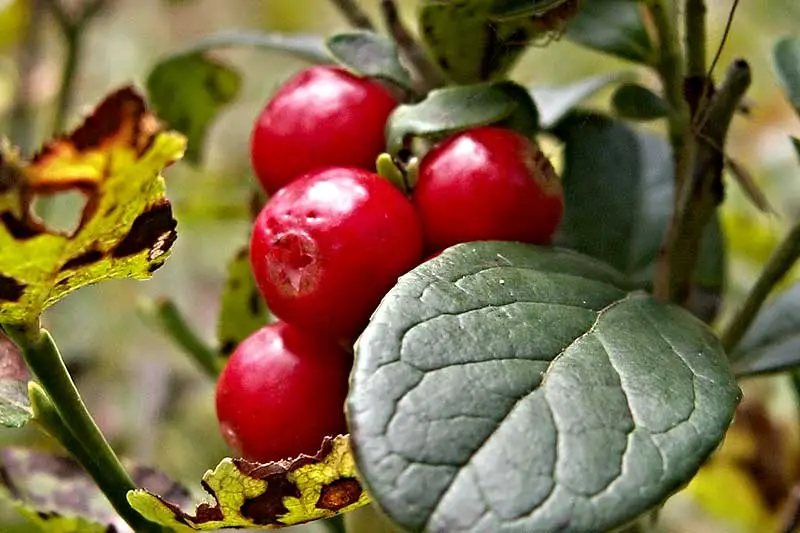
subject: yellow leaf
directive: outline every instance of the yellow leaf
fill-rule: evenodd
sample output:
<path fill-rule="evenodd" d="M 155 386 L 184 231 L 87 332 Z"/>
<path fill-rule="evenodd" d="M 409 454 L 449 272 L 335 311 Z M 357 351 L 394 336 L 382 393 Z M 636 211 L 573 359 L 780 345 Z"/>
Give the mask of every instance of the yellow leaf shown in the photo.
<path fill-rule="evenodd" d="M 17 324 L 32 322 L 46 308 L 73 290 L 105 279 L 122 278 L 147 279 L 165 260 L 176 235 L 171 206 L 165 195 L 165 185 L 160 173 L 163 168 L 182 157 L 186 146 L 185 138 L 177 133 L 162 130 L 155 116 L 147 111 L 144 101 L 132 88 L 126 87 L 108 96 L 77 130 L 69 135 L 52 141 L 29 161 L 23 161 L 8 147 L 0 147 L 0 323 Z M 66 191 L 80 192 L 87 198 L 78 227 L 69 234 L 48 227 L 32 213 L 32 205 L 37 196 L 57 194 Z"/>
<path fill-rule="evenodd" d="M 201 530 L 212 530 L 226 528 L 275 529 L 329 517 L 358 508 L 369 503 L 369 498 L 358 481 L 347 435 L 326 439 L 320 451 L 314 457 L 302 455 L 294 460 L 260 464 L 238 459 L 225 458 L 213 471 L 208 471 L 203 478 L 203 485 L 213 498 L 213 502 L 200 504 L 192 515 L 146 490 L 131 491 L 127 498 L 134 508 L 151 521 L 174 528 Z"/>

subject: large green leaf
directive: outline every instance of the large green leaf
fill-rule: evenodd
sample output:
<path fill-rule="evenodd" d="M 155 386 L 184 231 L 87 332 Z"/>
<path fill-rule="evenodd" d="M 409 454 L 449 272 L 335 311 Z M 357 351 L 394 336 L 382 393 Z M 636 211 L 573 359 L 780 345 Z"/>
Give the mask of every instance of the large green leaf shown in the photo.
<path fill-rule="evenodd" d="M 171 126 L 187 136 L 188 144 L 186 154 L 186 161 L 197 164 L 201 159 L 206 132 L 212 121 L 223 107 L 234 101 L 240 91 L 241 79 L 237 71 L 225 64 L 202 53 L 192 53 L 171 56 L 157 64 L 149 74 L 146 83 L 149 100 L 159 116 Z"/>
<path fill-rule="evenodd" d="M 328 39 L 326 43 L 329 50 L 335 59 L 348 68 L 361 75 L 383 79 L 391 82 L 405 89 L 411 88 L 411 80 L 408 72 L 399 61 L 397 46 L 391 39 L 373 32 L 363 31 L 352 31 L 334 35 Z"/>
<path fill-rule="evenodd" d="M 648 88 L 635 83 L 626 83 L 617 88 L 612 98 L 612 106 L 618 115 L 629 119 L 646 121 L 666 117 L 669 111 L 669 106 L 663 99 Z"/>
<path fill-rule="evenodd" d="M 565 191 L 565 216 L 556 236 L 556 242 L 609 263 L 643 285 L 649 283 L 671 215 L 674 201 L 673 165 L 669 146 L 663 137 L 631 127 L 624 122 L 604 115 L 575 112 L 556 126 L 553 130 L 565 143 L 563 182 Z M 713 221 L 703 240 L 708 240 L 698 262 L 698 280 L 708 290 L 721 291 L 724 275 L 724 243 L 719 225 Z"/>
<path fill-rule="evenodd" d="M 643 292 L 629 292 L 622 275 L 604 264 L 576 253 L 504 242 L 458 244 L 406 274 L 386 296 L 359 341 L 347 408 L 358 469 L 369 493 L 392 519 L 410 531 L 605 531 L 621 525 L 654 506 L 689 481 L 723 437 L 741 395 L 718 342 L 702 323 L 677 306 L 658 301 Z"/>
<path fill-rule="evenodd" d="M 773 50 L 773 62 L 777 77 L 783 89 L 797 113 L 800 114 L 800 37 L 795 36 L 791 37 L 786 37 L 778 41 Z"/>
<path fill-rule="evenodd" d="M 798 283 L 778 296 L 762 309 L 736 349 L 731 355 L 735 372 L 739 375 L 750 375 L 777 372 L 800 365 L 800 283 Z"/>
<path fill-rule="evenodd" d="M 538 128 L 538 112 L 535 104 L 527 90 L 513 81 L 498 82 L 448 87 L 431 91 L 424 100 L 414 104 L 400 105 L 394 110 L 387 123 L 386 129 L 387 149 L 393 156 L 403 147 L 409 137 L 419 137 L 436 139 L 465 129 L 493 124 L 505 125 L 526 135 L 532 135 Z"/>
<path fill-rule="evenodd" d="M 567 38 L 586 47 L 638 63 L 655 64 L 657 57 L 657 50 L 644 23 L 641 4 L 634 0 L 585 0 L 582 4 L 577 16 L 568 23 L 566 34 Z"/>
<path fill-rule="evenodd" d="M 0 426 L 19 428 L 27 423 L 33 415 L 28 395 L 28 382 L 30 378 L 29 372 L 22 358 L 19 348 L 0 331 Z"/>

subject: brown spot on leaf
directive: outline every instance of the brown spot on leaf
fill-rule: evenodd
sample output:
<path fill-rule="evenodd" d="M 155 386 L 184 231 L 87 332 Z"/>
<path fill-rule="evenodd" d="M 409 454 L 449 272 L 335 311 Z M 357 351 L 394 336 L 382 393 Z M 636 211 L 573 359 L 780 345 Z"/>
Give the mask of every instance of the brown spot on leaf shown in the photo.
<path fill-rule="evenodd" d="M 333 511 L 337 511 L 358 502 L 363 490 L 358 480 L 354 478 L 342 478 L 322 487 L 321 493 L 316 505 L 317 508 Z"/>
<path fill-rule="evenodd" d="M 91 249 L 74 257 L 69 260 L 62 266 L 60 271 L 74 269 L 100 261 L 104 255 L 100 250 L 95 249 Z"/>
<path fill-rule="evenodd" d="M 256 290 L 253 290 L 250 295 L 248 303 L 249 303 L 249 309 L 253 316 L 257 316 L 261 313 L 262 307 L 262 298 L 260 292 Z"/>
<path fill-rule="evenodd" d="M 17 302 L 22 296 L 26 285 L 19 282 L 14 278 L 0 274 L 0 302 L 4 301 Z"/>
<path fill-rule="evenodd" d="M 299 488 L 288 479 L 286 466 L 280 462 L 266 465 L 257 465 L 244 461 L 237 461 L 237 466 L 243 473 L 249 468 L 248 476 L 266 481 L 267 487 L 264 493 L 260 495 L 245 501 L 240 510 L 243 515 L 259 525 L 280 525 L 280 517 L 289 511 L 283 500 L 287 497 L 299 498 L 301 494 Z"/>
<path fill-rule="evenodd" d="M 237 345 L 236 341 L 229 340 L 222 343 L 220 350 L 223 356 L 228 356 L 236 349 Z"/>
<path fill-rule="evenodd" d="M 135 219 L 129 232 L 116 247 L 112 249 L 112 257 L 119 258 L 133 255 L 145 250 L 151 250 L 147 257 L 151 261 L 162 255 L 169 249 L 176 239 L 175 229 L 178 222 L 172 217 L 171 205 L 167 200 L 153 206 L 141 214 Z"/>
<path fill-rule="evenodd" d="M 40 225 L 36 224 L 29 220 L 18 220 L 11 212 L 7 211 L 0 214 L 0 220 L 6 227 L 8 231 L 15 240 L 25 240 L 36 236 L 44 232 L 44 228 Z"/>

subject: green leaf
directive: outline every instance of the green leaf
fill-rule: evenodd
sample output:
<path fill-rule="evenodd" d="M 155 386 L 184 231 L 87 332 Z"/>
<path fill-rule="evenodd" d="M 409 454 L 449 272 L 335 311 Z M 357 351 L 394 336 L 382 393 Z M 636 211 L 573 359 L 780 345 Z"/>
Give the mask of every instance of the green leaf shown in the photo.
<path fill-rule="evenodd" d="M 735 373 L 740 376 L 754 375 L 780 372 L 800 365 L 800 282 L 771 300 L 759 313 L 737 348 L 731 355 Z"/>
<path fill-rule="evenodd" d="M 236 29 L 221 31 L 205 36 L 177 54 L 182 55 L 205 52 L 210 50 L 237 47 L 257 48 L 269 51 L 283 52 L 302 60 L 317 64 L 331 64 L 331 58 L 326 47 L 324 38 L 315 34 L 285 34 L 269 32 L 269 33 Z"/>
<path fill-rule="evenodd" d="M 22 161 L 12 150 L 0 148 L 0 324 L 26 324 L 36 320 L 43 310 L 74 290 L 106 279 L 119 278 L 147 279 L 163 264 L 176 237 L 176 225 L 160 173 L 164 167 L 181 158 L 186 144 L 185 138 L 176 132 L 160 130 L 154 115 L 147 110 L 143 99 L 129 86 L 109 95 L 76 131 L 49 142 L 31 161 Z M 67 191 L 83 193 L 87 199 L 76 229 L 68 234 L 44 225 L 32 212 L 32 204 L 37 196 Z"/>
<path fill-rule="evenodd" d="M 186 154 L 187 161 L 196 164 L 200 163 L 207 129 L 221 109 L 235 100 L 240 90 L 241 80 L 237 72 L 225 64 L 200 53 L 193 53 L 184 55 L 171 56 L 158 63 L 149 74 L 146 83 L 149 99 L 157 114 L 171 126 L 188 137 L 188 146 Z"/>
<path fill-rule="evenodd" d="M 669 108 L 666 102 L 659 96 L 646 87 L 633 83 L 626 83 L 617 88 L 612 98 L 612 106 L 618 115 L 629 119 L 647 121 L 666 117 L 669 111 Z"/>
<path fill-rule="evenodd" d="M 249 246 L 244 245 L 228 263 L 227 277 L 221 300 L 220 310 L 217 327 L 217 335 L 220 351 L 225 357 L 233 352 L 240 342 L 268 323 L 270 315 L 269 311 L 256 285 L 250 264 L 249 255 Z"/>
<path fill-rule="evenodd" d="M 340 63 L 354 72 L 364 76 L 383 79 L 393 83 L 404 89 L 409 89 L 412 83 L 408 72 L 400 62 L 396 45 L 391 39 L 373 32 L 361 31 L 350 32 L 337 34 L 329 38 L 326 44 L 333 57 Z"/>
<path fill-rule="evenodd" d="M 629 290 L 622 275 L 606 265 L 577 253 L 506 242 L 482 242 L 457 245 L 406 274 L 384 299 L 359 341 L 347 409 L 358 469 L 369 493 L 394 522 L 411 531 L 605 531 L 618 527 L 656 505 L 689 481 L 722 439 L 741 396 L 718 341 L 702 323 L 678 307 Z"/>
<path fill-rule="evenodd" d="M 22 427 L 32 418 L 33 414 L 28 395 L 28 383 L 30 375 L 18 347 L 9 339 L 0 332 L 0 425 L 5 427 L 16 428 Z"/>
<path fill-rule="evenodd" d="M 773 49 L 773 62 L 775 71 L 779 82 L 796 112 L 800 115 L 800 37 L 795 36 L 791 37 L 785 37 L 778 41 Z"/>
<path fill-rule="evenodd" d="M 555 134 L 565 143 L 563 181 L 565 192 L 565 216 L 555 238 L 555 242 L 611 264 L 643 287 L 649 287 L 674 205 L 674 188 L 671 149 L 662 136 L 632 128 L 625 122 L 599 114 L 574 112 L 554 128 Z M 704 237 L 705 244 L 697 267 L 708 290 L 721 291 L 724 278 L 724 242 L 719 224 L 712 222 Z"/>
<path fill-rule="evenodd" d="M 654 65 L 657 60 L 657 48 L 651 39 L 643 19 L 641 4 L 634 0 L 585 0 L 581 5 L 578 15 L 569 22 L 566 33 L 568 39 L 591 49 L 613 55 L 633 62 Z"/>
<path fill-rule="evenodd" d="M 347 436 L 339 436 L 333 439 L 327 438 L 318 454 L 312 457 L 301 455 L 297 459 L 264 464 L 254 463 L 239 459 L 226 458 L 212 471 L 208 471 L 203 477 L 203 487 L 210 494 L 211 502 L 202 504 L 191 514 L 180 509 L 180 502 L 173 502 L 169 495 L 159 496 L 148 490 L 131 491 L 127 497 L 134 509 L 153 522 L 177 529 L 214 530 L 225 528 L 274 529 L 334 516 L 366 505 L 370 501 L 356 477 L 355 467 Z"/>
<path fill-rule="evenodd" d="M 607 74 L 586 78 L 567 85 L 557 86 L 536 86 L 529 89 L 539 111 L 541 127 L 548 130 L 555 125 L 574 108 L 607 86 L 630 76 L 630 73 L 624 73 Z"/>
<path fill-rule="evenodd" d="M 458 84 L 466 84 L 499 79 L 505 76 L 534 41 L 560 33 L 568 19 L 574 14 L 578 4 L 575 0 L 561 2 L 553 9 L 548 10 L 545 16 L 526 16 L 498 17 L 496 0 L 470 0 L 455 2 L 444 2 L 440 0 L 421 0 L 418 12 L 418 24 L 421 36 L 431 55 L 450 80 Z M 499 6 L 501 16 L 503 9 Z"/>
<path fill-rule="evenodd" d="M 388 120 L 386 129 L 387 147 L 390 154 L 395 155 L 401 150 L 410 137 L 420 137 L 436 139 L 470 128 L 494 124 L 504 125 L 519 129 L 526 135 L 532 135 L 538 126 L 538 114 L 535 104 L 526 90 L 514 82 L 500 82 L 448 87 L 431 91 L 424 100 L 418 103 L 401 105 L 396 108 Z"/>
<path fill-rule="evenodd" d="M 112 531 L 119 533 L 132 533 L 131 529 L 117 514 L 104 495 L 77 463 L 68 458 L 21 448 L 4 448 L 0 454 L 3 475 L 0 479 L 0 494 L 11 501 L 19 512 L 43 531 L 50 533 L 105 533 Z M 172 500 L 185 506 L 191 498 L 184 488 L 170 480 L 162 474 L 147 467 L 134 465 L 130 470 L 133 480 L 139 486 L 168 495 Z"/>

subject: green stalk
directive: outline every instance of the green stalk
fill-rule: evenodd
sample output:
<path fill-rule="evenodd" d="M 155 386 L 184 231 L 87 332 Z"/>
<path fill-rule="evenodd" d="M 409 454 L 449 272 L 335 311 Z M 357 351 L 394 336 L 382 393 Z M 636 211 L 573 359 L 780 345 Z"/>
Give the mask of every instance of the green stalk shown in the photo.
<path fill-rule="evenodd" d="M 88 411 L 66 367 L 59 351 L 49 332 L 38 327 L 20 328 L 5 326 L 6 333 L 21 349 L 26 363 L 55 409 L 62 423 L 51 426 L 54 436 L 65 439 L 62 443 L 80 462 L 97 483 L 121 517 L 137 532 L 158 533 L 165 531 L 161 527 L 148 521 L 132 508 L 127 501 L 127 492 L 137 488 L 115 454 Z M 48 420 L 53 423 L 53 415 L 47 413 L 47 404 L 39 403 Z"/>

